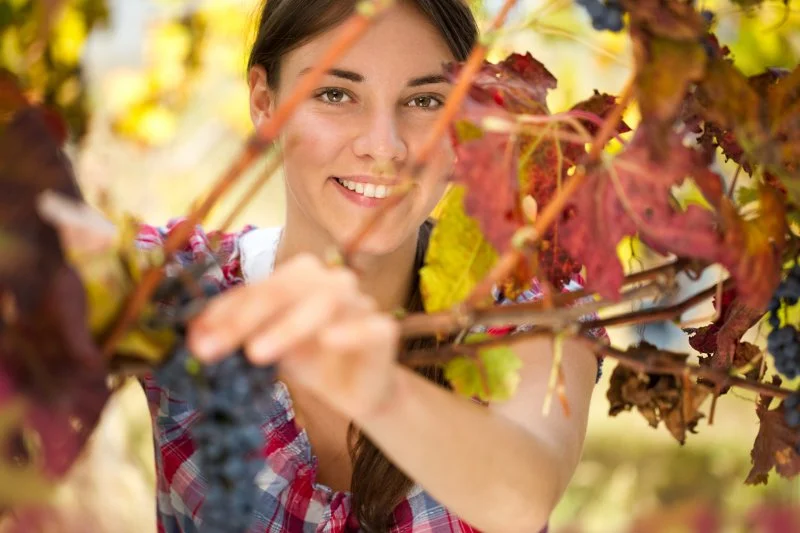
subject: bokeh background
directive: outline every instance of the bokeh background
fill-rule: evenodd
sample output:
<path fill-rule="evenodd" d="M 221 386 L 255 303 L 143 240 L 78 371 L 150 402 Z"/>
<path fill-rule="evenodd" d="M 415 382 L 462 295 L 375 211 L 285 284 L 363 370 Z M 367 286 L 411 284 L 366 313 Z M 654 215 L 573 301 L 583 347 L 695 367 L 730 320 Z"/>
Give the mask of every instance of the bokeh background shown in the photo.
<path fill-rule="evenodd" d="M 95 205 L 131 213 L 156 225 L 184 213 L 234 158 L 250 128 L 244 67 L 259 5 L 258 0 L 108 0 L 106 14 L 99 0 L 66 0 L 53 20 L 50 47 L 69 76 L 79 67 L 85 80 L 86 134 L 68 149 L 87 199 Z M 722 516 L 725 531 L 752 531 L 747 518 L 767 507 L 800 501 L 800 481 L 789 482 L 772 474 L 767 485 L 752 487 L 743 483 L 751 464 L 749 455 L 757 430 L 754 394 L 734 390 L 719 400 L 713 427 L 704 419 L 682 447 L 661 427 L 653 430 L 637 412 L 609 417 L 605 391 L 612 367 L 608 366 L 594 398 L 584 459 L 552 520 L 553 531 L 604 533 L 628 531 L 707 531 L 716 512 Z M 52 509 L 61 524 L 72 524 L 76 531 L 155 532 L 153 453 L 149 420 L 141 388 L 134 382 L 125 387 L 109 406 L 88 453 L 53 498 Z M 631 72 L 631 52 L 627 36 L 593 31 L 584 12 L 568 0 L 522 0 L 512 14 L 508 31 L 496 44 L 490 58 L 499 59 L 511 51 L 529 51 L 560 80 L 548 99 L 552 111 L 559 111 L 590 95 L 594 89 L 617 94 Z M 737 65 L 750 75 L 769 67 L 793 67 L 800 57 L 800 11 L 795 2 L 767 1 L 758 9 L 746 9 L 747 2 L 699 0 L 700 5 L 716 12 L 718 38 L 731 48 Z M 234 224 L 276 225 L 283 221 L 283 183 L 278 175 L 266 185 Z M 690 351 L 685 336 L 674 323 L 609 331 L 615 343 L 623 347 L 644 338 L 661 347 Z M 0 60 L 13 70 L 26 67 L 25 29 L 0 25 Z M 211 215 L 209 227 L 220 222 L 263 166 L 263 160 Z M 645 267 L 654 259 L 631 243 L 621 243 L 620 254 L 632 270 Z M 57 96 L 66 107 L 75 103 L 84 88 L 64 83 Z M 472 2 L 482 21 L 495 12 L 500 1 Z M 0 22 L 6 10 L 30 0 L 0 0 Z M 58 77 L 59 71 L 30 69 L 30 76 Z M 93 26 L 85 17 L 87 7 L 97 6 L 98 20 Z M 688 317 L 701 320 L 714 313 L 708 305 Z M 713 284 L 717 278 L 711 271 L 693 286 Z M 791 531 L 787 517 L 771 531 Z M 633 125 L 638 119 L 635 108 L 625 118 Z M 733 170 L 721 161 L 719 170 L 729 173 Z M 755 327 L 749 338 L 762 342 Z"/>

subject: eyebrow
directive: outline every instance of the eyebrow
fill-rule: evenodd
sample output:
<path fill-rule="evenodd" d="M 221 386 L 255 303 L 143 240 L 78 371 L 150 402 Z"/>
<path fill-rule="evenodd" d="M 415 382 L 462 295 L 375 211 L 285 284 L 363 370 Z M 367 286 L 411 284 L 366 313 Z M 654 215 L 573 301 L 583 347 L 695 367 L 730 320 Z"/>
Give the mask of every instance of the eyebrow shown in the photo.
<path fill-rule="evenodd" d="M 416 87 L 424 85 L 442 83 L 449 83 L 449 81 L 444 75 L 438 74 L 429 74 L 420 77 L 412 78 L 406 85 L 410 87 Z M 327 74 L 354 82 L 363 82 L 366 78 L 357 72 L 341 69 L 334 68 L 327 71 Z M 300 75 L 304 75 L 312 69 L 310 67 L 303 69 L 300 73 Z"/>

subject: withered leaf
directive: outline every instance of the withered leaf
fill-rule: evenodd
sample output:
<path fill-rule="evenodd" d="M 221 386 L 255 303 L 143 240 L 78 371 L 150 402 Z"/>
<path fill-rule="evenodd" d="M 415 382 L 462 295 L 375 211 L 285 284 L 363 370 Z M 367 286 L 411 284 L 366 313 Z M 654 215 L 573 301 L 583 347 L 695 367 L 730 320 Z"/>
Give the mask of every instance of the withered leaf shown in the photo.
<path fill-rule="evenodd" d="M 701 363 L 709 365 L 714 368 L 728 369 L 732 363 L 735 368 L 740 368 L 735 359 L 744 360 L 741 364 L 745 364 L 757 355 L 749 343 L 740 343 L 743 335 L 763 317 L 763 310 L 749 306 L 741 298 L 737 297 L 737 288 L 732 288 L 723 292 L 719 315 L 718 319 L 709 325 L 697 328 L 685 328 L 684 331 L 689 334 L 689 343 L 694 349 L 711 357 L 702 359 Z M 716 307 L 716 296 L 714 302 Z"/>
<path fill-rule="evenodd" d="M 800 473 L 800 455 L 797 450 L 800 445 L 800 431 L 788 427 L 784 418 L 782 401 L 773 409 L 769 409 L 772 402 L 772 396 L 761 395 L 757 404 L 756 411 L 760 424 L 751 454 L 752 467 L 745 482 L 747 484 L 758 484 L 767 483 L 769 473 L 773 468 L 780 476 L 791 479 Z M 773 379 L 773 384 L 779 385 L 781 381 L 776 375 Z"/>
<path fill-rule="evenodd" d="M 670 374 L 642 374 L 618 364 L 611 376 L 607 397 L 610 405 L 609 416 L 615 416 L 621 412 L 636 408 L 652 427 L 656 428 L 663 421 L 669 432 L 680 443 L 684 445 L 687 431 L 694 433 L 697 424 L 705 415 L 698 410 L 712 390 L 708 387 L 689 380 L 689 390 L 683 390 L 683 382 Z M 645 357 L 659 350 L 645 342 L 635 347 L 629 348 L 628 352 Z M 661 351 L 663 357 L 672 357 L 684 362 L 688 355 Z M 688 400 L 688 404 L 684 405 L 684 400 Z"/>

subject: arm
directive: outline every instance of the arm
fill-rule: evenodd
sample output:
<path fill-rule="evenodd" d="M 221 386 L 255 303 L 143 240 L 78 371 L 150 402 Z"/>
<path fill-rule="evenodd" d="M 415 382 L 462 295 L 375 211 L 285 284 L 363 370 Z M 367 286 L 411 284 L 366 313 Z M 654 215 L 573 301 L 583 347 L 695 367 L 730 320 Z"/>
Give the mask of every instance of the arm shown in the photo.
<path fill-rule="evenodd" d="M 515 348 L 525 364 L 518 393 L 511 401 L 483 408 L 436 385 L 397 364 L 399 326 L 392 316 L 378 311 L 376 302 L 359 290 L 356 276 L 348 269 L 324 267 L 314 256 L 296 256 L 265 279 L 248 286 L 232 289 L 214 299 L 192 324 L 187 338 L 191 351 L 202 360 L 215 360 L 241 345 L 254 364 L 279 363 L 283 374 L 354 421 L 396 464 L 440 502 L 475 527 L 491 533 L 537 532 L 544 526 L 573 473 L 581 453 L 597 366 L 596 357 L 577 343 L 566 342 L 562 363 L 572 415 L 567 419 L 557 407 L 546 418 L 540 414 L 552 362 L 551 343 L 542 339 L 520 342 Z"/>
<path fill-rule="evenodd" d="M 542 529 L 562 495 L 580 459 L 587 423 L 589 405 L 597 371 L 596 357 L 577 343 L 566 341 L 562 363 L 571 415 L 568 419 L 556 402 L 548 416 L 541 413 L 552 361 L 552 343 L 544 338 L 519 342 L 514 348 L 523 360 L 522 378 L 517 394 L 508 402 L 492 405 L 487 409 L 445 390 L 402 366 L 395 366 L 395 388 L 390 400 L 379 411 L 356 420 L 362 429 L 396 464 L 440 502 L 473 526 L 485 532 L 536 532 Z"/>

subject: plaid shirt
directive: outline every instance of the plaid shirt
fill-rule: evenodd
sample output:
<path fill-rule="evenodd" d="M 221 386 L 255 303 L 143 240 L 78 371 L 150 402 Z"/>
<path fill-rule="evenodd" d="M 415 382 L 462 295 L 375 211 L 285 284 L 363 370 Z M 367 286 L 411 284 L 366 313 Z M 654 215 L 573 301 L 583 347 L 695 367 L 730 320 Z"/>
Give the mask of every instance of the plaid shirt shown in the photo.
<path fill-rule="evenodd" d="M 267 461 L 256 482 L 260 495 L 249 532 L 343 533 L 358 532 L 360 527 L 351 509 L 352 493 L 333 490 L 316 482 L 317 459 L 312 453 L 307 434 L 295 424 L 291 399 L 285 385 L 278 380 L 273 390 L 273 400 L 262 425 L 266 444 L 263 453 Z M 163 533 L 195 532 L 200 524 L 200 513 L 207 484 L 193 456 L 195 448 L 188 431 L 198 414 L 185 400 L 156 383 L 151 374 L 142 378 L 152 417 L 156 452 L 158 532 Z M 243 257 L 242 241 L 245 234 L 262 241 L 261 253 L 252 259 L 264 265 L 265 275 L 272 269 L 279 230 L 257 230 L 250 225 L 239 233 L 225 234 L 206 233 L 199 227 L 194 230 L 185 248 L 175 255 L 178 268 L 211 257 L 211 242 L 215 240 L 217 265 L 210 274 L 223 289 L 247 282 L 247 257 Z M 478 531 L 450 512 L 416 484 L 394 511 L 394 525 L 389 533 L 469 533 Z M 181 221 L 177 219 L 163 228 L 143 226 L 138 241 L 142 249 L 161 246 L 169 232 Z M 529 301 L 541 295 L 535 288 L 520 298 Z"/>

